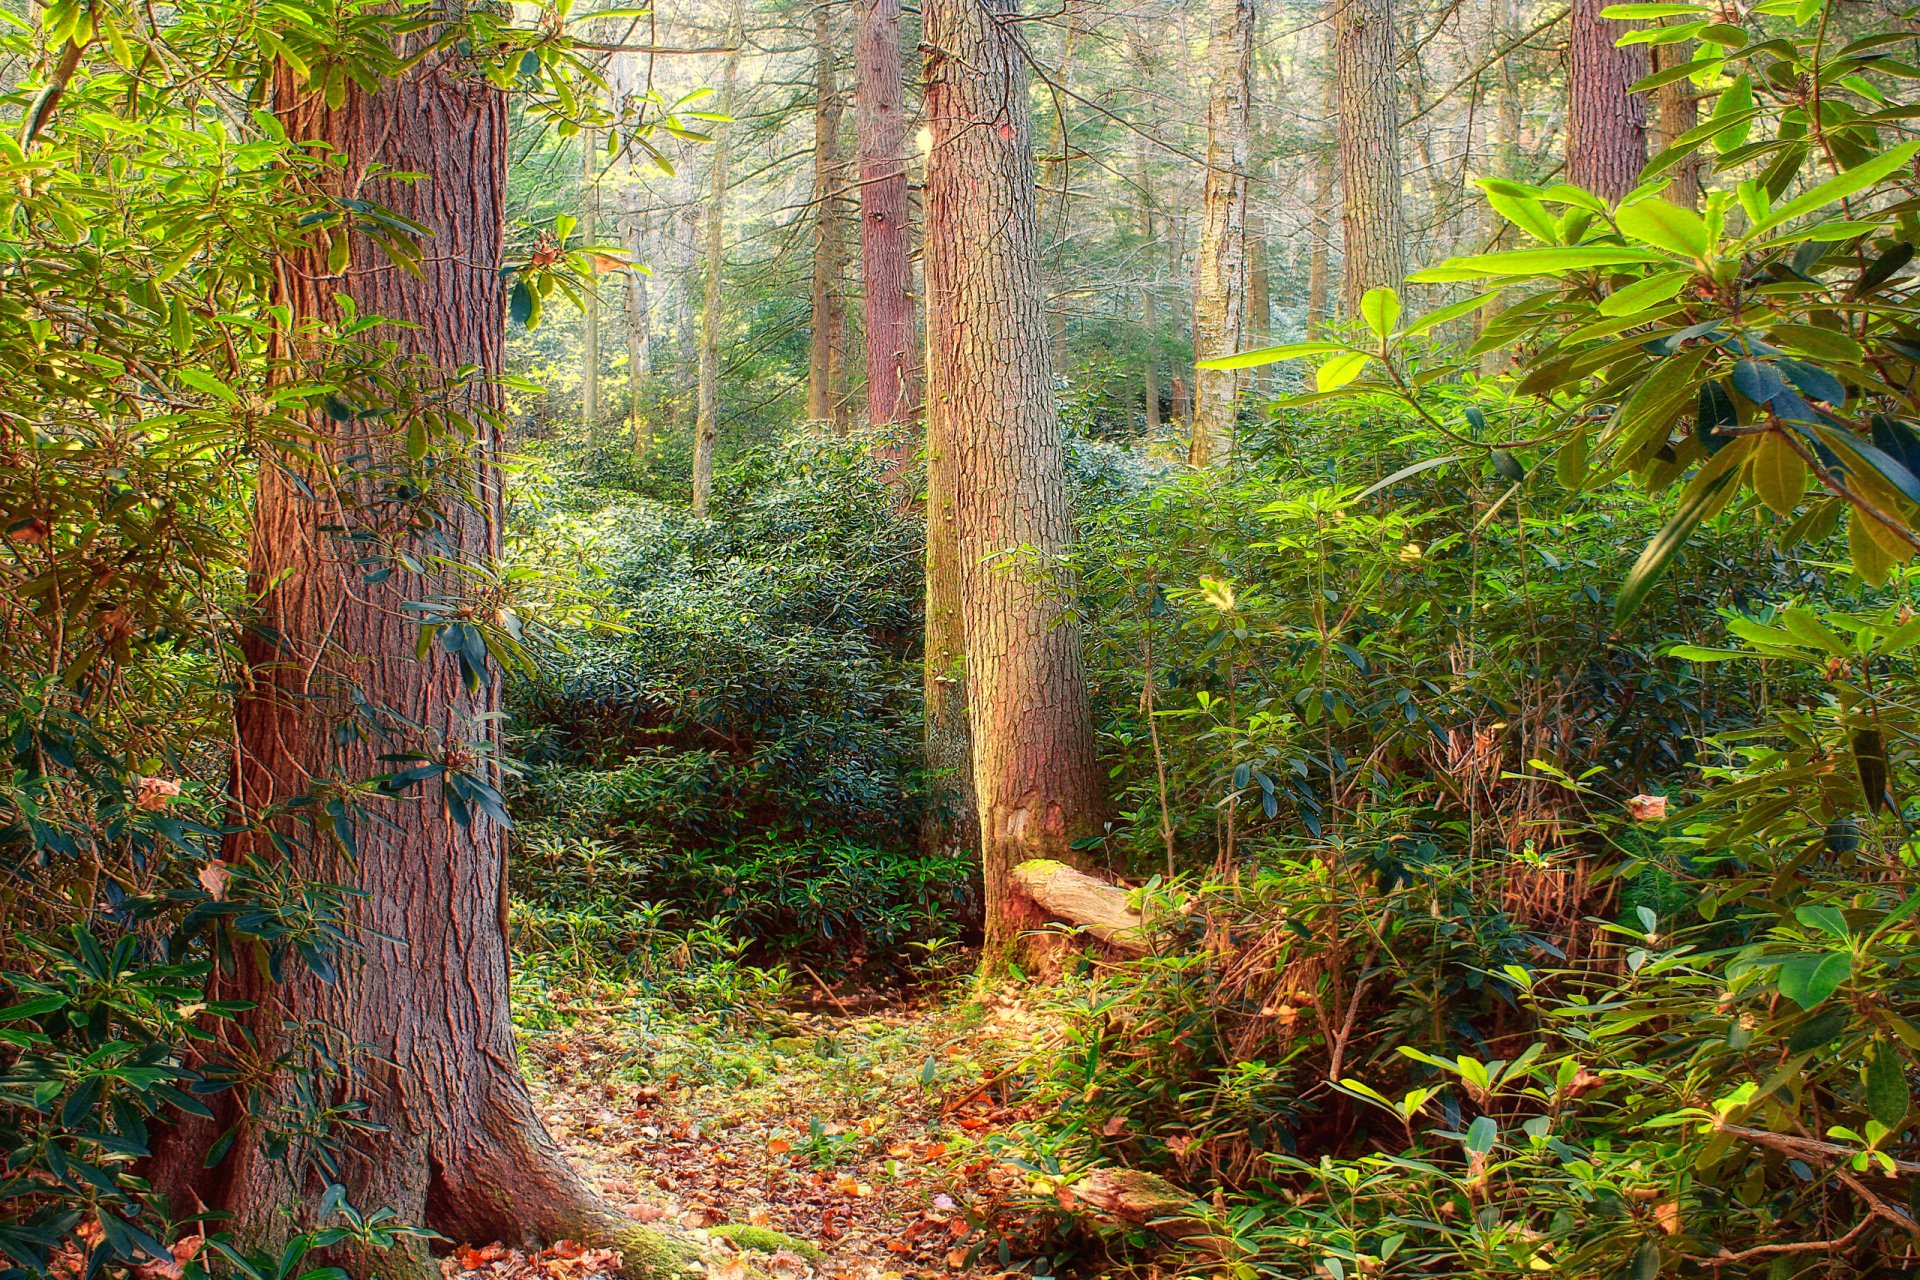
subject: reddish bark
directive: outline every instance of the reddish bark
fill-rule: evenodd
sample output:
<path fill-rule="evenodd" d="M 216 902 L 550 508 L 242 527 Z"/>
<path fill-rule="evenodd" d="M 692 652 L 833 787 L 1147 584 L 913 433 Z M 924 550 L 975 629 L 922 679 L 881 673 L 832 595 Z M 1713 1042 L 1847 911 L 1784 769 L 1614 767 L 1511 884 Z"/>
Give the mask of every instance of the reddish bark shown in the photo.
<path fill-rule="evenodd" d="M 1615 41 L 1630 28 L 1627 24 L 1599 17 L 1607 0 L 1573 0 L 1567 63 L 1568 109 L 1567 170 L 1571 182 L 1609 201 L 1617 201 L 1633 189 L 1646 162 L 1647 114 L 1643 95 L 1629 92 L 1630 86 L 1646 74 L 1645 46 L 1616 47 Z"/>
<path fill-rule="evenodd" d="M 1041 274 L 1025 56 L 1014 0 L 930 0 L 926 7 L 927 113 L 933 141 L 928 163 L 926 263 L 935 413 L 951 450 L 956 481 L 954 504 L 973 748 L 973 776 L 980 816 L 987 917 L 983 969 L 990 974 L 1010 959 L 1035 914 L 1011 886 L 1012 866 L 1039 856 L 1080 862 L 1072 842 L 1098 828 L 1100 800 L 1079 626 L 1068 608 L 1073 583 L 1061 563 L 1073 536 L 1065 480 L 1065 445 L 1054 394 Z"/>
<path fill-rule="evenodd" d="M 869 418 L 873 427 L 910 423 L 920 409 L 921 378 L 909 238 L 909 200 L 906 126 L 903 101 L 900 0 L 858 0 L 856 44 L 856 109 Z M 889 459 L 897 468 L 911 456 L 911 444 L 903 441 L 890 449 Z"/>
<path fill-rule="evenodd" d="M 518 1070 L 509 1016 L 503 832 L 481 815 L 464 828 L 443 816 L 433 786 L 396 801 L 362 800 L 375 813 L 357 824 L 357 858 L 273 809 L 325 789 L 393 771 L 382 754 L 423 750 L 481 772 L 497 735 L 498 681 L 470 693 L 448 654 L 415 660 L 417 623 L 406 604 L 466 590 L 450 570 L 402 571 L 368 584 L 355 561 L 367 548 L 343 541 L 341 530 L 368 530 L 406 463 L 404 423 L 420 406 L 403 401 L 391 417 L 310 415 L 308 450 L 282 467 L 261 468 L 249 568 L 261 613 L 244 640 L 250 680 L 237 706 L 235 785 L 242 814 L 285 837 L 300 880 L 345 885 L 364 893 L 352 915 L 357 938 L 328 983 L 292 959 L 276 985 L 253 954 L 215 994 L 258 1002 L 243 1022 L 258 1049 L 228 1046 L 256 1062 L 311 1048 L 323 1027 L 352 1063 L 328 1101 L 358 1101 L 381 1131 L 353 1134 L 340 1170 L 352 1202 L 365 1210 L 385 1205 L 456 1240 L 598 1239 L 619 1243 L 637 1271 L 674 1253 L 618 1216 L 588 1189 L 545 1131 Z M 334 110 L 280 69 L 273 107 L 292 138 L 325 142 L 346 161 L 326 180 L 335 190 L 375 201 L 426 227 L 421 280 L 395 267 L 360 236 L 345 274 L 329 274 L 324 246 L 287 254 L 278 264 L 276 298 L 292 318 L 288 350 L 297 361 L 310 356 L 299 336 L 310 323 L 337 320 L 336 293 L 351 293 L 359 311 L 409 323 L 373 335 L 395 345 L 386 370 L 415 369 L 425 390 L 478 428 L 466 456 L 447 460 L 471 482 L 470 500 L 441 503 L 441 557 L 483 565 L 498 553 L 500 496 L 492 378 L 501 368 L 504 309 L 500 282 L 507 120 L 504 98 L 448 60 L 436 60 L 368 95 L 352 87 Z M 321 1188 L 300 1147 L 275 1155 L 266 1126 L 247 1121 L 224 1161 L 202 1169 L 212 1126 L 182 1126 L 157 1143 L 153 1179 L 175 1201 L 229 1210 L 239 1231 L 270 1240 L 299 1225 Z M 423 1249 L 356 1260 L 390 1278 L 439 1274 Z M 264 1078 L 269 1109 L 304 1107 L 285 1072 Z M 233 838 L 228 859 L 280 857 L 258 830 Z M 427 175 L 414 183 L 366 176 L 371 167 Z M 461 383 L 447 371 L 475 367 L 480 378 Z"/>

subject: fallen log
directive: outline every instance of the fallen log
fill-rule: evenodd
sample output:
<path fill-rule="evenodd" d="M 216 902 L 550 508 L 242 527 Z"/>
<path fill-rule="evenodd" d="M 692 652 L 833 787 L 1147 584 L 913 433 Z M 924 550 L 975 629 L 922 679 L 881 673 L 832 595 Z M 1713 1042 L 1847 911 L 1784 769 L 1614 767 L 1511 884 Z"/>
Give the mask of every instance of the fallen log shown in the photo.
<path fill-rule="evenodd" d="M 1080 928 L 1108 946 L 1131 955 L 1145 954 L 1149 948 L 1146 920 L 1130 904 L 1131 891 L 1125 887 L 1108 883 L 1054 860 L 1038 859 L 1018 864 L 1012 872 L 1013 885 L 1046 916 Z"/>

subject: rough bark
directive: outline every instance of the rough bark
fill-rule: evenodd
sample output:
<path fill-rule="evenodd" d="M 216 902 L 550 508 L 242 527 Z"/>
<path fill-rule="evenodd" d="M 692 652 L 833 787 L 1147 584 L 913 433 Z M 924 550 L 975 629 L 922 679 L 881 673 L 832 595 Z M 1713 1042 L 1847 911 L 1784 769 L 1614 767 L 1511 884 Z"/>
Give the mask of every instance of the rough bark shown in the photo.
<path fill-rule="evenodd" d="M 1679 138 L 1698 124 L 1698 98 L 1691 80 L 1683 78 L 1655 89 L 1654 148 L 1657 154 L 1674 145 Z M 1671 178 L 1664 197 L 1671 202 L 1689 208 L 1697 208 L 1703 196 L 1704 157 L 1696 151 L 1670 170 Z M 1654 70 L 1663 70 L 1690 62 L 1694 45 L 1691 41 L 1651 47 Z"/>
<path fill-rule="evenodd" d="M 1199 246 L 1193 279 L 1193 324 L 1195 361 L 1234 353 L 1241 343 L 1246 293 L 1246 222 L 1248 193 L 1250 73 L 1254 12 L 1253 0 L 1210 0 L 1208 61 L 1211 77 L 1207 123 L 1208 139 Z M 1231 447 L 1239 378 L 1236 371 L 1197 369 L 1195 376 L 1194 412 L 1189 445 L 1189 463 L 1200 467 L 1225 458 Z"/>
<path fill-rule="evenodd" d="M 985 973 L 993 973 L 1013 958 L 1024 919 L 1009 880 L 1012 867 L 1037 856 L 1077 862 L 1072 841 L 1097 829 L 1101 803 L 1079 626 L 1066 606 L 1073 586 L 1061 562 L 1072 539 L 1065 478 L 1065 447 L 1053 386 L 1042 288 L 1025 55 L 1013 0 L 930 0 L 926 7 L 928 157 L 926 266 L 936 412 L 950 441 L 956 477 L 955 510 L 967 674 L 986 899 Z"/>
<path fill-rule="evenodd" d="M 1646 75 L 1645 46 L 1616 47 L 1615 41 L 1630 28 L 1628 24 L 1600 17 L 1607 0 L 1572 0 L 1567 66 L 1568 107 L 1566 155 L 1569 181 L 1609 201 L 1617 201 L 1633 189 L 1646 162 L 1646 109 L 1643 95 L 1629 92 L 1631 84 Z"/>
<path fill-rule="evenodd" d="M 1333 0 L 1336 87 L 1338 98 L 1340 174 L 1344 197 L 1342 307 L 1348 315 L 1357 314 L 1362 295 L 1375 286 L 1400 287 L 1406 274 L 1407 253 L 1400 156 L 1396 21 L 1392 0 Z"/>
<path fill-rule="evenodd" d="M 582 378 L 582 413 L 590 444 L 597 444 L 601 425 L 600 368 L 601 355 L 600 342 L 601 313 L 597 286 L 587 291 L 583 311 Z M 599 174 L 595 131 L 587 129 L 580 133 L 582 168 L 582 197 L 580 235 L 584 244 L 591 245 L 597 243 L 599 214 Z"/>
<path fill-rule="evenodd" d="M 697 411 L 693 442 L 691 510 L 696 519 L 709 515 L 715 449 L 717 440 L 718 358 L 724 255 L 725 215 L 729 182 L 728 171 L 733 124 L 718 124 L 709 173 L 709 190 L 703 228 L 705 262 L 704 279 L 705 290 L 699 336 Z M 718 110 L 721 115 L 731 116 L 737 94 L 740 21 L 736 6 L 729 43 L 734 50 L 726 55 Z"/>
<path fill-rule="evenodd" d="M 1131 891 L 1051 859 L 1025 862 L 1013 868 L 1012 877 L 1017 890 L 1049 918 L 1075 926 L 1116 950 L 1132 954 L 1144 954 L 1149 948 L 1144 917 L 1130 905 Z"/>
<path fill-rule="evenodd" d="M 844 299 L 842 294 L 843 248 L 838 206 L 843 164 L 839 149 L 842 107 L 837 73 L 834 24 L 830 6 L 822 2 L 815 7 L 815 90 L 814 179 L 812 199 L 813 232 L 808 393 L 808 418 L 818 424 L 832 423 L 837 429 L 845 427 L 841 388 L 845 346 Z"/>
<path fill-rule="evenodd" d="M 856 127 L 860 190 L 861 236 L 869 423 L 876 427 L 910 423 L 919 410 L 922 391 L 909 235 L 909 192 L 906 124 L 903 98 L 900 0 L 858 0 L 856 46 Z M 885 447 L 888 461 L 895 470 L 912 458 L 912 442 L 902 440 Z"/>
<path fill-rule="evenodd" d="M 325 1039 L 349 1066 L 337 1079 L 319 1079 L 327 1101 L 364 1103 L 360 1119 L 383 1128 L 354 1134 L 341 1155 L 341 1177 L 358 1207 L 385 1207 L 458 1240 L 604 1240 L 621 1245 L 635 1274 L 677 1262 L 676 1248 L 606 1207 L 571 1168 L 541 1124 L 517 1067 L 509 1015 L 503 832 L 480 814 L 465 828 L 444 816 L 431 789 L 394 799 L 357 798 L 375 814 L 357 824 L 357 857 L 296 819 L 333 788 L 394 771 L 384 754 L 415 751 L 483 775 L 498 738 L 498 679 L 469 692 L 449 654 L 415 659 L 418 619 L 406 603 L 468 590 L 456 571 L 434 568 L 366 581 L 351 534 L 392 529 L 387 503 L 409 467 L 404 424 L 421 402 L 396 396 L 398 413 L 350 418 L 314 411 L 307 450 L 259 472 L 248 574 L 260 611 L 243 638 L 248 677 L 237 702 L 234 786 L 242 829 L 228 841 L 227 862 L 289 860 L 298 879 L 356 889 L 354 946 L 336 957 L 337 980 L 324 983 L 293 958 L 276 984 L 258 953 L 243 953 L 233 975 L 215 977 L 213 996 L 255 1002 L 241 1022 L 256 1047 L 227 1045 L 243 1062 L 309 1054 Z M 427 229 L 419 279 L 356 236 L 346 272 L 330 275 L 324 245 L 288 252 L 276 269 L 275 299 L 291 316 L 280 349 L 297 363 L 325 355 L 307 347 L 309 326 L 338 321 L 336 294 L 350 292 L 360 312 L 403 322 L 374 333 L 397 353 L 379 358 L 381 379 L 417 381 L 417 394 L 470 419 L 477 431 L 465 450 L 450 443 L 441 476 L 465 472 L 470 493 L 442 502 L 435 555 L 478 567 L 498 556 L 501 493 L 493 382 L 502 365 L 504 298 L 500 280 L 508 114 L 502 96 L 437 56 L 370 94 L 351 86 L 336 109 L 279 67 L 272 84 L 272 107 L 292 139 L 322 141 L 345 161 L 324 180 L 337 192 L 375 200 Z M 202 1158 L 222 1126 L 189 1124 L 157 1136 L 150 1176 L 178 1207 L 226 1210 L 240 1233 L 270 1241 L 303 1224 L 322 1188 L 300 1144 L 276 1154 L 267 1125 L 248 1118 L 224 1159 L 207 1169 Z M 341 1261 L 392 1278 L 437 1277 L 438 1266 L 422 1248 Z M 299 1115 L 307 1106 L 288 1073 L 261 1077 L 262 1115 Z M 366 177 L 371 168 L 426 176 L 418 182 Z M 463 384 L 449 372 L 462 365 L 481 372 Z M 238 1090 L 218 1100 L 237 1115 Z"/>

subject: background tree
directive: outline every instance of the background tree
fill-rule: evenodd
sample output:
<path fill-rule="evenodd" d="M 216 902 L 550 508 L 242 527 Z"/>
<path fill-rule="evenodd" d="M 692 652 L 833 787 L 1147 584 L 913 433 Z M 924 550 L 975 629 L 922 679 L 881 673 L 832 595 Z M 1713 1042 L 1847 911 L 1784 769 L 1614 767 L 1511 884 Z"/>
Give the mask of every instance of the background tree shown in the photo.
<path fill-rule="evenodd" d="M 1196 360 L 1230 354 L 1241 344 L 1249 278 L 1247 266 L 1250 74 L 1255 13 L 1254 0 L 1212 0 L 1209 9 L 1208 61 L 1212 78 L 1208 104 L 1208 137 L 1198 256 L 1194 270 L 1193 307 L 1194 348 Z M 1196 373 L 1194 410 L 1188 460 L 1198 466 L 1224 456 L 1231 444 L 1239 378 L 1233 371 L 1203 369 Z"/>
<path fill-rule="evenodd" d="M 837 69 L 837 24 L 831 4 L 819 3 L 814 8 L 815 72 L 813 236 L 808 415 L 814 421 L 833 424 L 837 429 L 845 427 L 844 362 L 846 343 L 843 286 L 843 235 L 839 207 L 844 176 L 839 139 L 843 107 Z"/>
<path fill-rule="evenodd" d="M 1397 287 L 1406 275 L 1408 256 L 1401 172 L 1396 14 L 1393 0 L 1332 0 L 1341 187 L 1343 192 L 1343 253 L 1342 306 L 1348 315 L 1356 314 L 1361 296 L 1373 287 Z"/>
<path fill-rule="evenodd" d="M 1600 17 L 1605 0 L 1572 0 L 1567 58 L 1567 115 L 1566 170 L 1569 181 L 1614 202 L 1633 189 L 1646 161 L 1647 116 L 1644 96 L 1630 91 L 1633 84 L 1647 74 L 1645 45 L 1618 47 L 1617 40 L 1629 30 L 1626 24 Z"/>
<path fill-rule="evenodd" d="M 910 202 L 899 0 L 857 0 L 856 101 L 861 254 L 868 393 L 868 422 L 875 426 L 910 422 L 921 401 L 918 325 L 915 320 L 914 281 L 910 255 Z M 900 448 L 893 456 L 904 463 L 907 450 Z"/>

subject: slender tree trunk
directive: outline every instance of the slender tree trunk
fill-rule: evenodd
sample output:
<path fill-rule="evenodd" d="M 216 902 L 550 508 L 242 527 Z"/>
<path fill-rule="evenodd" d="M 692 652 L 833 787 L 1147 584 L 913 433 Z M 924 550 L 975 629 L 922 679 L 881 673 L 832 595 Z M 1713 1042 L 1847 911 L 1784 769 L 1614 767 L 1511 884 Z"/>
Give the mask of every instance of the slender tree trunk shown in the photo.
<path fill-rule="evenodd" d="M 1193 281 L 1194 351 L 1196 361 L 1234 353 L 1240 344 L 1245 310 L 1247 182 L 1249 154 L 1249 102 L 1254 0 L 1210 0 L 1208 142 L 1200 240 Z M 1225 458 L 1232 444 L 1239 375 L 1233 371 L 1198 369 L 1195 374 L 1194 413 L 1189 446 L 1189 463 L 1200 467 Z"/>
<path fill-rule="evenodd" d="M 921 406 L 920 367 L 909 237 L 909 196 L 906 127 L 903 98 L 900 0 L 859 0 L 856 45 L 856 124 L 860 182 L 861 244 L 870 424 L 877 427 L 910 423 Z M 913 457 L 912 441 L 902 439 L 882 447 L 893 471 L 902 467 Z"/>
<path fill-rule="evenodd" d="M 1040 261 L 1026 66 L 1014 0 L 929 0 L 926 6 L 927 106 L 932 145 L 928 163 L 926 264 L 935 416 L 951 445 L 968 688 L 986 896 L 985 974 L 1012 961 L 1027 917 L 1009 879 L 1012 867 L 1035 856 L 1080 862 L 1072 842 L 1098 829 L 1101 802 L 1079 628 L 1068 606 L 1073 586 L 1062 561 L 1073 539 L 1065 476 L 1065 446 L 1052 384 Z"/>
<path fill-rule="evenodd" d="M 644 269 L 647 265 L 650 215 L 642 214 L 634 218 L 630 236 L 630 255 L 634 265 L 627 273 L 625 294 L 630 394 L 630 417 L 633 447 L 636 458 L 646 458 L 652 443 L 652 431 L 645 401 L 651 369 L 651 347 L 650 286 Z"/>
<path fill-rule="evenodd" d="M 1347 314 L 1356 314 L 1362 296 L 1373 287 L 1400 288 L 1406 274 L 1407 256 L 1399 142 L 1400 111 L 1397 78 L 1396 21 L 1392 0 L 1333 0 L 1340 167 L 1344 195 L 1342 306 Z"/>
<path fill-rule="evenodd" d="M 932 854 L 979 847 L 978 798 L 973 785 L 972 741 L 967 698 L 965 631 L 962 604 L 955 458 L 938 395 L 928 395 L 924 452 L 927 478 L 925 589 L 925 647 L 923 677 L 923 747 L 928 778 L 928 808 L 922 834 L 923 846 Z M 929 307 L 929 325 L 935 320 Z"/>
<path fill-rule="evenodd" d="M 1629 91 L 1631 85 L 1646 74 L 1645 46 L 1616 47 L 1615 41 L 1630 28 L 1624 23 L 1600 17 L 1607 0 L 1572 0 L 1567 65 L 1568 106 L 1566 154 L 1568 179 L 1574 184 L 1614 202 L 1632 190 L 1646 161 L 1646 111 L 1643 96 Z"/>
<path fill-rule="evenodd" d="M 1336 148 L 1322 148 L 1314 166 L 1315 181 L 1310 230 L 1307 294 L 1307 329 L 1310 336 L 1316 336 L 1323 332 L 1328 319 L 1331 270 L 1331 246 L 1335 216 L 1335 198 L 1337 187 L 1335 165 Z"/>
<path fill-rule="evenodd" d="M 505 319 L 500 274 L 507 140 L 505 98 L 438 54 L 370 94 L 350 84 L 338 108 L 276 68 L 272 108 L 292 140 L 323 142 L 344 164 L 327 170 L 334 191 L 374 200 L 427 229 L 420 279 L 356 236 L 346 272 L 330 274 L 324 245 L 289 251 L 275 269 L 274 301 L 289 314 L 280 349 L 296 361 L 330 359 L 305 345 L 310 327 L 340 320 L 336 295 L 350 291 L 359 312 L 400 322 L 371 335 L 398 348 L 373 377 L 350 383 L 340 397 L 398 410 L 390 415 L 308 414 L 309 439 L 301 456 L 259 469 L 248 573 L 260 614 L 242 639 L 249 675 L 236 704 L 234 783 L 242 826 L 223 858 L 269 869 L 289 859 L 298 881 L 352 889 L 355 945 L 336 955 L 337 979 L 324 983 L 292 957 L 276 984 L 258 952 L 242 953 L 233 976 L 215 976 L 212 996 L 254 1002 L 242 1021 L 252 1044 L 226 1046 L 244 1063 L 337 1056 L 345 1074 L 317 1077 L 324 1104 L 357 1100 L 369 1129 L 352 1134 L 340 1164 L 353 1203 L 365 1210 L 387 1206 L 456 1240 L 530 1242 L 559 1238 L 619 1242 L 636 1272 L 671 1258 L 662 1238 L 616 1216 L 573 1171 L 540 1122 L 517 1068 L 509 1012 L 503 831 L 478 811 L 463 826 L 441 813 L 434 785 L 390 801 L 345 788 L 394 769 L 390 753 L 417 752 L 456 771 L 497 782 L 499 675 L 470 689 L 441 645 L 417 658 L 415 601 L 464 596 L 471 581 L 450 568 L 365 576 L 360 557 L 394 529 L 389 503 L 415 472 L 406 445 L 408 419 L 428 407 L 391 389 L 412 382 L 437 411 L 464 414 L 476 429 L 471 445 L 441 441 L 444 480 L 463 473 L 471 488 L 440 503 L 433 558 L 487 567 L 499 554 L 501 491 L 495 418 Z M 252 1081 L 263 1093 L 224 1158 L 207 1169 L 203 1156 L 224 1124 L 191 1123 L 158 1135 L 149 1175 L 176 1207 L 225 1209 L 242 1235 L 271 1241 L 302 1224 L 322 1189 L 304 1137 L 280 1151 L 266 1118 L 296 1116 L 314 1104 L 285 1073 Z M 437 1263 L 421 1248 L 340 1260 L 400 1280 L 439 1276 Z M 361 809 L 352 857 L 339 839 L 348 810 L 328 807 L 342 798 Z M 236 1120 L 242 1090 L 217 1099 Z M 426 175 L 400 182 L 369 172 Z"/>
<path fill-rule="evenodd" d="M 808 418 L 816 423 L 844 426 L 839 385 L 845 342 L 842 287 L 842 240 L 837 212 L 842 165 L 839 148 L 842 107 L 838 85 L 834 31 L 830 6 L 821 2 L 814 7 L 816 90 L 813 199 L 814 231 L 808 395 Z"/>
<path fill-rule="evenodd" d="M 1270 343 L 1272 301 L 1265 214 L 1250 211 L 1246 222 L 1247 314 L 1240 346 L 1251 348 L 1263 347 Z M 1252 380 L 1258 385 L 1258 376 Z"/>
<path fill-rule="evenodd" d="M 1698 124 L 1698 100 L 1693 83 L 1683 78 L 1661 86 L 1655 92 L 1655 150 L 1664 151 L 1675 144 L 1679 138 Z M 1664 197 L 1673 203 L 1696 209 L 1702 200 L 1704 158 L 1696 152 L 1669 171 L 1672 176 Z M 1655 70 L 1663 70 L 1687 63 L 1692 58 L 1693 42 L 1650 47 Z"/>
<path fill-rule="evenodd" d="M 597 446 L 601 427 L 600 382 L 600 303 L 596 284 L 586 295 L 583 311 L 582 380 L 582 412 L 590 446 Z M 586 128 L 580 135 L 582 170 L 581 241 L 589 245 L 597 243 L 599 214 L 599 180 L 595 131 Z"/>
<path fill-rule="evenodd" d="M 704 231 L 705 265 L 705 295 L 701 318 L 696 418 L 692 463 L 692 513 L 697 519 L 709 516 L 717 426 L 719 342 L 729 155 L 734 125 L 719 124 L 713 150 Z M 729 40 L 734 52 L 727 53 L 723 71 L 719 113 L 731 116 L 737 94 L 740 30 L 737 0 Z"/>

